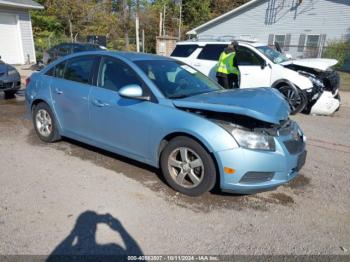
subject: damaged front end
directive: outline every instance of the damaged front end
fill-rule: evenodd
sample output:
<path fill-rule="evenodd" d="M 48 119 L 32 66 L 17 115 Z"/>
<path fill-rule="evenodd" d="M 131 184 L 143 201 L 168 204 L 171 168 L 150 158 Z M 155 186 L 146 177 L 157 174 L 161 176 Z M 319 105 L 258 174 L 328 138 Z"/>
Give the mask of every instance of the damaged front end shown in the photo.
<path fill-rule="evenodd" d="M 329 115 L 335 112 L 339 108 L 340 104 L 339 88 L 340 82 L 340 78 L 338 72 L 330 68 L 324 71 L 317 69 L 294 64 L 285 65 L 286 68 L 296 71 L 300 74 L 308 78 L 312 83 L 313 87 L 304 91 L 308 101 L 307 105 L 303 111 L 305 113 L 317 114 L 322 115 Z"/>
<path fill-rule="evenodd" d="M 305 143 L 306 139 L 297 123 L 288 118 L 280 121 L 278 124 L 264 121 L 251 117 L 237 114 L 218 112 L 207 110 L 188 108 L 178 108 L 190 113 L 196 114 L 217 124 L 229 133 L 240 147 L 216 152 L 213 153 L 218 161 L 219 170 L 224 170 L 224 167 L 232 167 L 235 171 L 234 175 L 228 175 L 221 172 L 221 187 L 223 191 L 239 193 L 254 193 L 275 188 L 289 181 L 297 176 L 299 171 L 305 163 L 306 156 Z"/>
<path fill-rule="evenodd" d="M 279 124 L 270 123 L 246 116 L 229 113 L 222 113 L 205 110 L 182 108 L 187 112 L 193 113 L 201 116 L 217 124 L 231 134 L 240 147 L 248 149 L 257 150 L 276 151 L 276 140 L 279 137 L 291 138 L 285 144 L 290 153 L 297 153 L 303 149 L 305 145 L 305 138 L 297 123 L 289 119 L 281 120 Z"/>

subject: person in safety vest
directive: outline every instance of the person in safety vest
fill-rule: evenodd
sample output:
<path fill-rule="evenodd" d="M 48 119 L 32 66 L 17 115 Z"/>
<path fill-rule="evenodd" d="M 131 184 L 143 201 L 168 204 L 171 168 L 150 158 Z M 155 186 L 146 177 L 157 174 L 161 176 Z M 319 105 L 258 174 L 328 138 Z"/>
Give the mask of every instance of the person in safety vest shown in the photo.
<path fill-rule="evenodd" d="M 225 88 L 227 89 L 238 88 L 238 81 L 239 71 L 237 66 L 237 62 L 236 53 L 238 44 L 235 40 L 221 53 L 217 66 L 217 71 L 216 76 L 219 84 Z"/>

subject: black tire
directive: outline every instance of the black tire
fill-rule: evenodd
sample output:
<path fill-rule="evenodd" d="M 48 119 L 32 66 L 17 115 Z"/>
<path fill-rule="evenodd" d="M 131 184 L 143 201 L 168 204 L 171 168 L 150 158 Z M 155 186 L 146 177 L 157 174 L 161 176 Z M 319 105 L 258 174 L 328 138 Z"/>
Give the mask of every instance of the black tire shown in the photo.
<path fill-rule="evenodd" d="M 168 184 L 175 190 L 190 196 L 198 196 L 211 190 L 214 186 L 216 182 L 216 168 L 212 158 L 205 148 L 196 141 L 190 138 L 184 136 L 180 136 L 170 140 L 162 152 L 160 159 L 160 164 L 162 172 Z M 183 154 L 180 151 L 184 149 L 188 149 L 187 153 L 188 159 L 187 166 L 177 167 L 171 167 L 169 163 L 178 149 L 181 159 Z M 183 178 L 183 185 L 180 185 L 176 180 L 174 176 L 176 172 L 182 172 L 186 169 L 184 168 L 192 170 Z M 202 165 L 198 167 L 191 167 L 191 163 L 195 163 L 194 160 L 198 160 L 199 157 Z M 193 179 L 193 174 L 198 178 L 194 184 Z M 193 183 L 192 187 L 189 188 L 189 184 Z M 183 164 L 182 160 L 177 161 Z"/>
<path fill-rule="evenodd" d="M 307 99 L 305 95 L 304 95 L 302 91 L 295 87 L 287 84 L 283 84 L 277 88 L 284 97 L 289 104 L 291 110 L 291 114 L 293 115 L 303 111 L 307 104 Z"/>
<path fill-rule="evenodd" d="M 7 90 L 9 91 L 4 91 L 5 97 L 5 99 L 14 98 L 16 93 L 17 93 L 17 90 Z"/>
<path fill-rule="evenodd" d="M 57 122 L 52 111 L 49 106 L 45 103 L 41 102 L 34 107 L 32 116 L 34 128 L 39 138 L 43 141 L 49 143 L 51 143 L 61 139 L 57 126 Z M 51 124 L 47 125 L 52 127 L 48 129 L 52 130 L 47 134 L 49 135 L 43 135 L 41 131 L 38 129 L 40 129 L 38 121 L 39 121 L 37 118 L 38 114 L 43 114 L 41 113 L 46 112 L 49 116 L 51 120 Z"/>

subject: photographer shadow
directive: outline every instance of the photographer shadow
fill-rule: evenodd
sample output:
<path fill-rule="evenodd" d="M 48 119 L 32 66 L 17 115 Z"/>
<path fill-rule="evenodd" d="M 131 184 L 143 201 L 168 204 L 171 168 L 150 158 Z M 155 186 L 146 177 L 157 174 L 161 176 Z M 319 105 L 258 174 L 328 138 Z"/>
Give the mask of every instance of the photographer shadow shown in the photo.
<path fill-rule="evenodd" d="M 138 256 L 143 254 L 142 250 L 134 239 L 129 234 L 118 220 L 109 214 L 100 215 L 93 211 L 86 211 L 79 216 L 73 229 L 70 233 L 53 251 L 47 259 L 48 262 L 60 260 L 64 257 L 68 258 L 74 256 L 103 256 L 101 257 L 110 256 L 122 256 L 133 255 Z M 110 229 L 120 234 L 121 237 L 124 243 L 125 248 L 115 243 L 103 244 L 103 245 L 96 243 L 96 237 L 97 225 L 101 223 L 108 225 Z"/>

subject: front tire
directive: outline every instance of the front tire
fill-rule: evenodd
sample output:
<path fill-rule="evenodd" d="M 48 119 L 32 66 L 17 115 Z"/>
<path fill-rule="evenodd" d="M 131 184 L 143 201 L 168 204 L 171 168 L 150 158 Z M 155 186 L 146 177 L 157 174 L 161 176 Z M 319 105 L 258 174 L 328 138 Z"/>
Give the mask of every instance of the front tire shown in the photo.
<path fill-rule="evenodd" d="M 190 138 L 183 136 L 172 139 L 166 146 L 161 155 L 160 163 L 162 172 L 168 184 L 177 191 L 190 196 L 198 196 L 211 190 L 214 186 L 216 182 L 216 170 L 214 162 L 212 158 L 205 148 L 196 141 Z"/>
<path fill-rule="evenodd" d="M 296 114 L 300 112 L 306 107 L 307 103 L 307 99 L 303 93 L 302 92 L 302 91 L 295 87 L 286 84 L 277 88 L 285 98 L 286 100 L 289 104 L 291 111 L 292 115 Z"/>
<path fill-rule="evenodd" d="M 54 142 L 60 139 L 60 137 L 57 126 L 55 118 L 49 106 L 45 103 L 40 103 L 34 107 L 33 112 L 33 122 L 35 130 L 38 136 L 41 140 L 45 142 L 50 143 Z"/>

